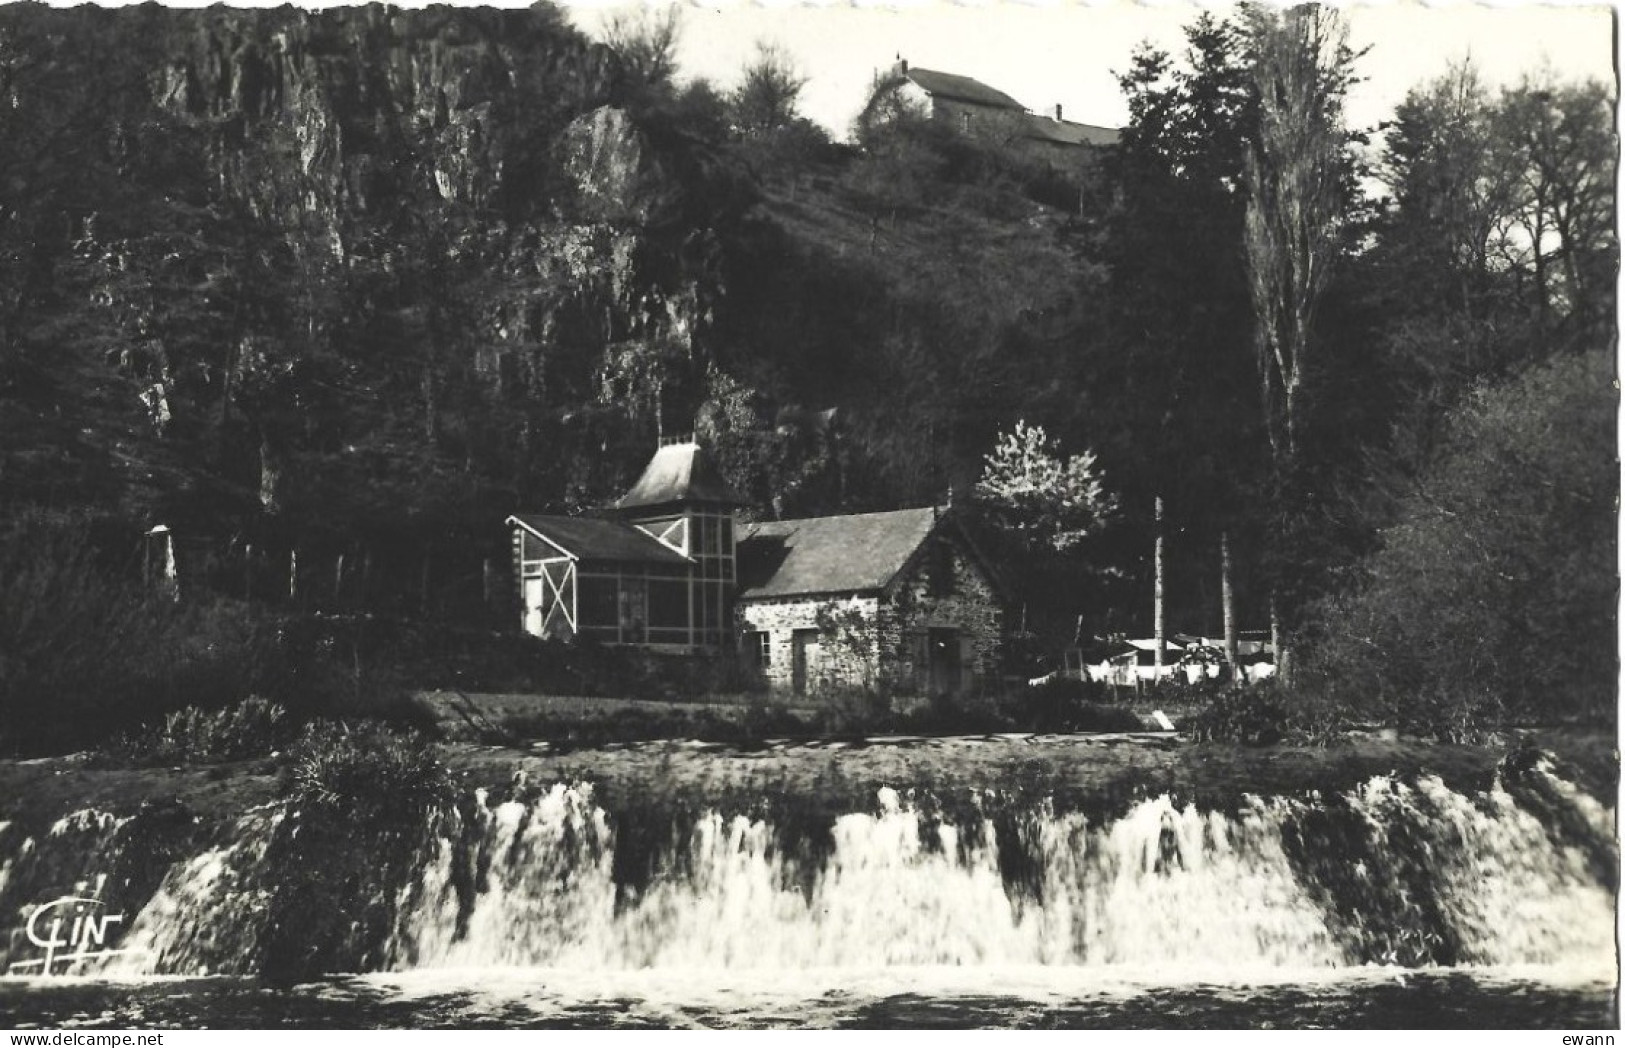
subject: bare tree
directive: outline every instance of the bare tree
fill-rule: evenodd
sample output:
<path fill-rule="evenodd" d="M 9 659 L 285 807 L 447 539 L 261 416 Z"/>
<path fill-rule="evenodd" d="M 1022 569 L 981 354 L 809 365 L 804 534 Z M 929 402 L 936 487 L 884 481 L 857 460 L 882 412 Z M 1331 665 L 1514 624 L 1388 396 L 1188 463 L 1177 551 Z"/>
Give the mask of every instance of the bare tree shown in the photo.
<path fill-rule="evenodd" d="M 651 96 L 670 94 L 677 71 L 677 45 L 681 37 L 682 24 L 681 7 L 673 4 L 657 10 L 643 9 L 618 12 L 604 24 L 603 42 L 618 54 L 632 87 Z"/>
<path fill-rule="evenodd" d="M 1342 107 L 1353 57 L 1341 15 L 1329 8 L 1309 4 L 1284 11 L 1257 4 L 1244 13 L 1258 123 L 1245 157 L 1244 179 L 1248 197 L 1245 218 L 1245 251 L 1264 416 L 1274 470 L 1278 521 L 1290 518 L 1298 464 L 1301 392 L 1311 354 L 1314 319 L 1340 246 L 1340 231 L 1348 195 L 1348 167 Z M 1281 621 L 1285 603 L 1274 594 L 1271 601 L 1279 673 L 1288 675 L 1290 632 Z M 1292 556 L 1288 535 L 1275 536 L 1288 564 Z"/>
<path fill-rule="evenodd" d="M 1244 167 L 1248 199 L 1245 228 L 1245 248 L 1268 433 L 1279 466 L 1288 464 L 1297 451 L 1297 397 L 1302 387 L 1313 321 L 1337 253 L 1345 192 L 1346 164 L 1342 104 L 1350 55 L 1341 16 L 1329 8 L 1308 5 L 1284 11 L 1256 5 L 1246 12 L 1259 110 L 1258 125 Z"/>
<path fill-rule="evenodd" d="M 1610 92 L 1601 83 L 1562 84 L 1549 71 L 1502 93 L 1495 115 L 1495 131 L 1516 185 L 1515 207 L 1504 249 L 1508 258 L 1533 270 L 1537 309 L 1543 318 L 1549 310 L 1562 315 L 1587 314 L 1603 297 L 1600 285 L 1613 282 L 1617 246 L 1614 241 L 1615 181 L 1617 145 Z"/>

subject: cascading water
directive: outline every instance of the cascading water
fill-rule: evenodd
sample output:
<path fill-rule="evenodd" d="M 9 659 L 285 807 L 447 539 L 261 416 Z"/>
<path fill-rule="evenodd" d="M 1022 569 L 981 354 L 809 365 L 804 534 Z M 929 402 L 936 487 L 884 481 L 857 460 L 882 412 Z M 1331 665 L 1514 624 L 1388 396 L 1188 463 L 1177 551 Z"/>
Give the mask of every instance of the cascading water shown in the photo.
<path fill-rule="evenodd" d="M 1615 962 L 1613 811 L 1539 767 L 1521 784 L 1466 796 L 1425 775 L 1411 782 L 1379 777 L 1343 794 L 1303 799 L 1249 797 L 1231 811 L 1203 811 L 1158 795 L 1107 818 L 982 793 L 951 813 L 933 797 L 879 790 L 874 807 L 793 831 L 760 814 L 701 810 L 634 842 L 626 815 L 605 810 L 588 784 L 557 784 L 525 798 L 494 802 L 482 793 L 451 823 L 427 835 L 421 866 L 374 890 L 389 905 L 392 931 L 371 955 L 376 969 L 541 968 L 576 971 L 877 969 L 893 966 L 1066 966 L 1302 972 L 1361 965 L 1558 965 L 1607 972 Z M 280 807 L 247 813 L 226 837 L 173 862 L 130 924 L 122 945 L 135 951 L 104 961 L 104 973 L 251 973 L 279 880 L 270 842 L 289 828 Z M 29 863 L 34 843 L 14 844 L 0 863 L 0 881 Z M 69 831 L 99 834 L 105 847 L 120 831 L 106 821 Z"/>

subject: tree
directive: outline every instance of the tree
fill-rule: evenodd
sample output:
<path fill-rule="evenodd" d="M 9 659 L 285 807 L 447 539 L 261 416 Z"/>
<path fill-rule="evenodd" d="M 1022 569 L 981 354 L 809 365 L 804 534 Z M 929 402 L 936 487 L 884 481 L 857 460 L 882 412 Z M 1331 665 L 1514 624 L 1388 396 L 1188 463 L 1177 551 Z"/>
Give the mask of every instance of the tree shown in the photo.
<path fill-rule="evenodd" d="M 1064 552 L 1077 546 L 1084 538 L 1095 532 L 1116 509 L 1115 497 L 1107 492 L 1097 471 L 1094 452 L 1087 450 L 1077 455 L 1065 456 L 1041 426 L 1029 426 L 1021 419 L 1011 432 L 1000 435 L 992 452 L 985 456 L 983 472 L 974 492 L 1002 530 L 1021 539 L 1030 548 Z"/>
<path fill-rule="evenodd" d="M 1514 202 L 1514 177 L 1496 155 L 1494 105 L 1473 64 L 1469 61 L 1451 66 L 1444 76 L 1412 90 L 1397 109 L 1378 170 L 1393 191 L 1393 202 L 1379 229 L 1386 253 L 1402 255 L 1406 281 L 1415 281 L 1416 306 L 1436 310 L 1444 303 L 1470 316 L 1481 310 L 1491 275 L 1490 258 Z"/>
<path fill-rule="evenodd" d="M 1503 378 L 1546 356 L 1611 332 L 1613 324 L 1614 207 L 1611 111 L 1600 85 L 1560 85 L 1547 73 L 1495 95 L 1483 85 L 1471 63 L 1460 63 L 1441 77 L 1414 88 L 1398 108 L 1378 168 L 1392 195 L 1375 224 L 1372 248 L 1363 260 L 1373 312 L 1382 316 L 1377 365 L 1390 375 L 1393 436 L 1387 448 L 1388 468 L 1409 479 L 1430 460 L 1444 416 L 1466 391 L 1483 380 Z"/>
<path fill-rule="evenodd" d="M 1187 27 L 1182 55 L 1142 48 L 1119 80 L 1132 116 L 1110 161 L 1115 203 L 1107 213 L 1101 253 L 1113 280 L 1108 304 L 1109 335 L 1083 384 L 1095 393 L 1088 412 L 1102 434 L 1100 451 L 1120 481 L 1125 518 L 1121 559 L 1144 565 L 1160 499 L 1166 519 L 1162 534 L 1169 615 L 1187 629 L 1214 630 L 1213 587 L 1202 582 L 1217 573 L 1219 610 L 1236 618 L 1235 602 L 1250 603 L 1247 586 L 1224 585 L 1228 565 L 1246 578 L 1257 558 L 1260 491 L 1267 452 L 1257 411 L 1238 409 L 1256 396 L 1251 304 L 1244 271 L 1244 159 L 1257 117 L 1241 25 L 1203 14 Z M 1136 588 L 1154 586 L 1154 578 L 1138 578 Z"/>
<path fill-rule="evenodd" d="M 1559 84 L 1549 75 L 1524 78 L 1520 85 L 1503 93 L 1495 119 L 1496 136 L 1516 185 L 1516 211 L 1499 239 L 1503 260 L 1530 270 L 1537 310 L 1544 322 L 1549 314 L 1591 325 L 1611 323 L 1617 249 L 1614 237 L 1616 143 L 1611 92 L 1602 83 Z"/>
<path fill-rule="evenodd" d="M 656 11 L 645 8 L 635 12 L 619 11 L 607 21 L 603 33 L 604 42 L 620 57 L 627 90 L 633 101 L 644 104 L 668 98 L 672 95 L 677 68 L 677 47 L 682 31 L 682 11 L 674 2 Z"/>
<path fill-rule="evenodd" d="M 1312 666 L 1348 709 L 1452 736 L 1462 736 L 1505 717 L 1546 720 L 1576 716 L 1607 723 L 1616 714 L 1616 459 L 1604 450 L 1614 445 L 1617 405 L 1610 353 L 1593 349 L 1558 357 L 1498 386 L 1481 388 L 1449 414 L 1440 453 L 1422 474 L 1348 594 L 1330 600 L 1322 615 L 1323 637 Z"/>
<path fill-rule="evenodd" d="M 798 117 L 797 103 L 801 92 L 809 79 L 797 69 L 792 57 L 780 45 L 765 41 L 757 41 L 754 56 L 743 68 L 741 80 L 729 98 L 736 128 L 745 136 L 761 135 L 789 127 Z"/>
<path fill-rule="evenodd" d="M 1296 529 L 1301 511 L 1294 488 L 1299 485 L 1300 396 L 1312 359 L 1316 314 L 1343 243 L 1341 233 L 1349 197 L 1349 167 L 1341 110 L 1353 59 L 1341 17 L 1330 8 L 1307 5 L 1280 12 L 1259 5 L 1246 8 L 1245 21 L 1258 119 L 1243 168 L 1248 196 L 1244 239 L 1265 427 L 1271 450 L 1275 493 L 1275 540 L 1285 572 L 1303 568 Z M 1272 590 L 1272 621 L 1279 672 L 1288 679 L 1292 608 L 1278 569 Z"/>

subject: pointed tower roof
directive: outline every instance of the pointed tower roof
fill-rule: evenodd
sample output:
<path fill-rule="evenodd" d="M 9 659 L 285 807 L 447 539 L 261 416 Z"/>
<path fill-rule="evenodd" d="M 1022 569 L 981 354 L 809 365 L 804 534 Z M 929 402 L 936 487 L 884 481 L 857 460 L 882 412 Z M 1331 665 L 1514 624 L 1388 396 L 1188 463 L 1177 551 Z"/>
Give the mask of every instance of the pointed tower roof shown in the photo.
<path fill-rule="evenodd" d="M 729 486 L 696 442 L 671 443 L 660 447 L 631 490 L 613 504 L 615 510 L 645 509 L 691 502 L 744 506 L 749 503 Z"/>

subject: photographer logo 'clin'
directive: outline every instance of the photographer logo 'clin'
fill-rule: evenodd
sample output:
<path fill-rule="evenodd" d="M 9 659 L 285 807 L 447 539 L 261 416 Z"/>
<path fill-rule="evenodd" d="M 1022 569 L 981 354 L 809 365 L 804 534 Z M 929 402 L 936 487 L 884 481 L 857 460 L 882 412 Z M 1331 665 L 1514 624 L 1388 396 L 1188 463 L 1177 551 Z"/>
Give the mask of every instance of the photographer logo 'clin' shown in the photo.
<path fill-rule="evenodd" d="M 137 951 L 107 948 L 110 926 L 123 924 L 124 915 L 104 913 L 105 904 L 100 897 L 107 877 L 99 875 L 93 893 L 63 896 L 37 907 L 29 917 L 26 929 L 27 941 L 45 952 L 41 958 L 10 963 L 7 974 L 29 974 L 36 971 L 45 976 L 68 971 L 78 962 Z M 80 893 L 86 889 L 82 882 L 75 887 Z"/>

